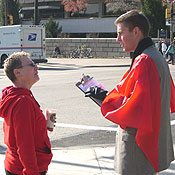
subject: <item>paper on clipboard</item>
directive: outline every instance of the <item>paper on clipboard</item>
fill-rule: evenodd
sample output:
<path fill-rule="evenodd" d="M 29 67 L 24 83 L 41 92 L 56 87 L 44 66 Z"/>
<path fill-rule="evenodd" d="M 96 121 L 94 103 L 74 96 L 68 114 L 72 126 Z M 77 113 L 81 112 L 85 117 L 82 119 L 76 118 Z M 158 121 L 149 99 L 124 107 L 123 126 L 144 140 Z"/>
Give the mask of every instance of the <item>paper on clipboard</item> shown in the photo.
<path fill-rule="evenodd" d="M 105 90 L 107 89 L 103 86 L 92 77 L 91 77 L 88 75 L 85 76 L 83 73 L 83 79 L 82 77 L 81 81 L 77 82 L 76 85 L 80 90 L 84 93 L 91 87 L 97 86 Z M 100 106 L 101 106 L 102 101 L 93 97 L 88 97 L 91 99 L 97 104 Z"/>

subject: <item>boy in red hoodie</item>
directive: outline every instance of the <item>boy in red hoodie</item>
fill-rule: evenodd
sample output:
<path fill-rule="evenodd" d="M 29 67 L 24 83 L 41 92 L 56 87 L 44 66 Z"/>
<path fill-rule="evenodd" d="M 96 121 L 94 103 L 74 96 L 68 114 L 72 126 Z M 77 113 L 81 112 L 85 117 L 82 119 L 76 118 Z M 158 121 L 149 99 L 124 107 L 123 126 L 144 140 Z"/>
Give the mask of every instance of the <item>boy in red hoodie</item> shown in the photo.
<path fill-rule="evenodd" d="M 5 159 L 5 167 L 6 175 L 45 175 L 47 171 L 52 158 L 51 145 L 48 137 L 46 120 L 40 107 L 38 103 L 35 99 L 30 89 L 39 79 L 38 72 L 38 67 L 34 64 L 30 58 L 29 54 L 25 52 L 18 52 L 13 54 L 5 61 L 4 68 L 5 73 L 10 80 L 12 81 L 13 85 L 3 89 L 2 94 L 2 98 L 0 102 L 0 116 L 4 118 L 3 128 L 4 130 L 4 141 L 7 146 L 6 154 Z"/>

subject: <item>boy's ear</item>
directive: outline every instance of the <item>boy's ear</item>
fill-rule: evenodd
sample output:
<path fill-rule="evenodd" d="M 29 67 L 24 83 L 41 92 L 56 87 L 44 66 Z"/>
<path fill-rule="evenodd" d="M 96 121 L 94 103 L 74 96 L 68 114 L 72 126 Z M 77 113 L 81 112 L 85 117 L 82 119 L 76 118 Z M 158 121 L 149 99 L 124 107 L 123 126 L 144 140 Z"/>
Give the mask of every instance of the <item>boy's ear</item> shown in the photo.
<path fill-rule="evenodd" d="M 15 77 L 19 77 L 20 73 L 21 73 L 19 69 L 14 69 L 13 72 L 15 76 Z"/>

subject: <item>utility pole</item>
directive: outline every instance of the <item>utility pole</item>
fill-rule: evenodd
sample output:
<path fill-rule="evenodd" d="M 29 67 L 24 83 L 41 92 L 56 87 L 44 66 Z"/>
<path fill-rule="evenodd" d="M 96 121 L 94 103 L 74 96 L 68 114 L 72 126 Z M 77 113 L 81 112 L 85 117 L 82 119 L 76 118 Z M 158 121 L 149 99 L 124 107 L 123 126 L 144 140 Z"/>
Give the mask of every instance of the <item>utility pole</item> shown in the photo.
<path fill-rule="evenodd" d="M 38 0 L 34 0 L 34 25 L 38 25 L 39 23 L 39 19 L 38 6 Z"/>

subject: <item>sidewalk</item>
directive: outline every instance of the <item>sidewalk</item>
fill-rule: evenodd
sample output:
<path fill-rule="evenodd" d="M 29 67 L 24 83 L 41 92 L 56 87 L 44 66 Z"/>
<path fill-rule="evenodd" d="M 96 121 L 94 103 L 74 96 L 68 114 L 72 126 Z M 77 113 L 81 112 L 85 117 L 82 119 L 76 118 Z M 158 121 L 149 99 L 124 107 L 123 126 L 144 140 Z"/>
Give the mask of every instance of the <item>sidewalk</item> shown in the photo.
<path fill-rule="evenodd" d="M 114 147 L 107 147 L 105 148 L 101 147 L 97 147 L 95 148 L 82 149 L 70 150 L 53 150 L 53 154 L 54 156 L 51 165 L 50 165 L 48 174 L 51 175 L 81 175 L 79 174 L 88 175 L 113 175 L 114 173 L 113 165 L 114 153 Z"/>
<path fill-rule="evenodd" d="M 115 148 L 113 147 L 91 147 L 93 148 L 79 149 L 64 149 L 66 150 L 60 149 L 53 149 L 53 158 L 51 163 L 49 167 L 48 175 L 114 175 L 115 173 L 113 168 Z M 158 174 L 161 175 L 174 175 L 175 173 L 175 160 L 167 170 L 160 173 Z M 3 154 L 0 154 L 0 175 L 5 175 L 3 166 L 4 156 Z"/>

